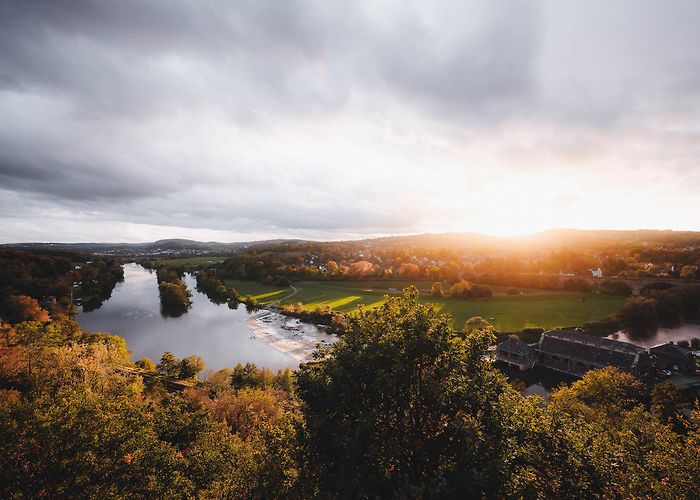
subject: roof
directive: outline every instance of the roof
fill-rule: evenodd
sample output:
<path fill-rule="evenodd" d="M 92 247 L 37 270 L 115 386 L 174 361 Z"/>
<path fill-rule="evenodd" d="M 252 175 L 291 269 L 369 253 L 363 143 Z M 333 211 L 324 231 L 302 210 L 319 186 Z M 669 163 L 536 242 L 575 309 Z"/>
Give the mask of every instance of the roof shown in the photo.
<path fill-rule="evenodd" d="M 535 348 L 514 336 L 509 336 L 506 340 L 500 343 L 497 347 L 498 350 L 509 353 L 523 356 L 534 352 Z"/>
<path fill-rule="evenodd" d="M 574 331 L 560 330 L 550 330 L 543 333 L 543 336 L 555 338 L 603 349 L 624 353 L 635 354 L 646 352 L 645 348 L 629 343 L 606 338 L 597 337 Z"/>
<path fill-rule="evenodd" d="M 595 337 L 575 332 L 552 330 L 542 334 L 538 348 L 542 352 L 553 355 L 577 359 L 599 366 L 610 365 L 621 367 L 634 367 L 639 355 L 647 351 L 643 348 L 629 343 Z"/>
<path fill-rule="evenodd" d="M 686 357 L 693 353 L 691 350 L 673 343 L 669 342 L 670 343 L 656 345 L 650 348 L 650 352 L 655 353 L 662 352 L 668 354 L 675 355 L 681 357 Z"/>

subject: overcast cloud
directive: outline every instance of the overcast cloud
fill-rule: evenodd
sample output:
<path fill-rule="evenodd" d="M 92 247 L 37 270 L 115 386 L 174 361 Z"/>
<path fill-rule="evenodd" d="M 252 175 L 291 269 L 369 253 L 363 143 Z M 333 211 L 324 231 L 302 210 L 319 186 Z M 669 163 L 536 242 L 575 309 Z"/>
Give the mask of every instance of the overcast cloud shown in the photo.
<path fill-rule="evenodd" d="M 473 230 L 496 234 L 534 231 L 554 227 L 700 229 L 700 1 L 508 1 L 400 2 L 125 0 L 0 0 L 0 241 L 142 241 L 175 236 L 226 241 L 278 237 L 330 239 L 426 231 Z"/>

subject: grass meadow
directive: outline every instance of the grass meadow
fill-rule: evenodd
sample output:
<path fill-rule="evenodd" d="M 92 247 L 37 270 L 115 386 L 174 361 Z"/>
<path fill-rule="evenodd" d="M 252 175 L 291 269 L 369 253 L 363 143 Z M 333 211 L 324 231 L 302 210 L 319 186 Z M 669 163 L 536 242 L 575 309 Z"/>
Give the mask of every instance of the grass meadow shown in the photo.
<path fill-rule="evenodd" d="M 327 305 L 341 312 L 352 312 L 361 304 L 371 308 L 383 303 L 385 295 L 399 295 L 403 288 L 412 284 L 417 285 L 422 301 L 435 303 L 440 310 L 453 316 L 455 327 L 461 327 L 466 320 L 474 316 L 483 316 L 500 331 L 518 331 L 525 327 L 554 328 L 564 326 L 576 326 L 590 320 L 599 319 L 620 310 L 625 298 L 578 292 L 565 292 L 525 289 L 518 295 L 507 295 L 505 287 L 493 287 L 494 296 L 486 299 L 466 299 L 447 297 L 440 298 L 432 297 L 429 292 L 432 282 L 386 281 L 308 281 L 295 283 L 296 293 L 290 288 L 267 286 L 251 281 L 227 280 L 225 285 L 236 288 L 241 294 L 250 294 L 263 304 L 278 302 L 282 304 L 301 302 L 309 308 Z"/>

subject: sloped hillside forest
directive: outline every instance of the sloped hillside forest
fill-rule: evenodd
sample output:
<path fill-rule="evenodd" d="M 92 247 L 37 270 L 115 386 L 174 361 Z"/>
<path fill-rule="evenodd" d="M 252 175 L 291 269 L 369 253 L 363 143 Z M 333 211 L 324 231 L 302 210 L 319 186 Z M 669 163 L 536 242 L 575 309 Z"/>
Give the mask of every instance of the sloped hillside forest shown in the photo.
<path fill-rule="evenodd" d="M 90 266 L 82 256 L 39 256 L 12 253 L 3 260 L 16 265 L 2 273 L 3 321 L 0 327 L 0 493 L 3 498 L 657 498 L 696 498 L 700 496 L 700 407 L 668 382 L 650 388 L 634 377 L 611 368 L 590 371 L 580 380 L 552 392 L 548 399 L 524 395 L 482 356 L 496 339 L 487 323 L 462 333 L 432 305 L 419 302 L 416 288 L 408 288 L 402 296 L 390 297 L 379 307 L 347 316 L 338 343 L 318 349 L 313 360 L 294 371 L 274 372 L 251 364 L 231 366 L 200 377 L 205 363 L 195 355 L 181 360 L 166 352 L 160 360 L 132 360 L 124 339 L 105 333 L 87 333 L 77 324 L 58 277 Z M 107 288 L 119 278 L 109 263 L 98 264 L 93 279 Z M 43 309 L 36 298 L 51 291 L 58 299 Z"/>

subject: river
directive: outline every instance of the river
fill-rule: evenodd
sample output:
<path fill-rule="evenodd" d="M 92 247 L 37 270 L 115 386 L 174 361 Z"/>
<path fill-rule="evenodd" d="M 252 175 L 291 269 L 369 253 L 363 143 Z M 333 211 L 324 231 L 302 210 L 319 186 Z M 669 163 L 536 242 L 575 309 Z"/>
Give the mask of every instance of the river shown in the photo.
<path fill-rule="evenodd" d="M 275 370 L 288 367 L 296 369 L 301 360 L 308 359 L 315 343 L 321 341 L 329 342 L 335 339 L 310 325 L 300 325 L 279 315 L 266 312 L 251 315 L 242 304 L 234 311 L 225 304 L 221 305 L 214 304 L 203 294 L 196 291 L 195 279 L 189 274 L 185 275 L 185 282 L 192 293 L 192 308 L 179 318 L 163 317 L 160 313 L 159 293 L 155 273 L 136 264 L 124 264 L 124 281 L 116 285 L 111 297 L 97 310 L 79 313 L 77 320 L 85 330 L 109 332 L 125 338 L 134 360 L 146 356 L 158 362 L 164 351 L 169 351 L 180 358 L 195 354 L 204 359 L 207 369 L 215 370 L 248 362 Z"/>
<path fill-rule="evenodd" d="M 671 342 L 676 342 L 684 340 L 689 341 L 694 338 L 700 338 L 700 324 L 692 323 L 687 323 L 671 328 L 659 328 L 651 332 L 643 334 L 636 334 L 626 331 L 619 331 L 607 337 L 611 339 L 627 342 L 643 347 L 648 348 L 661 344 Z"/>

